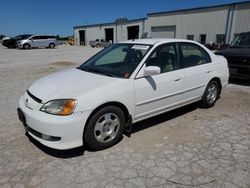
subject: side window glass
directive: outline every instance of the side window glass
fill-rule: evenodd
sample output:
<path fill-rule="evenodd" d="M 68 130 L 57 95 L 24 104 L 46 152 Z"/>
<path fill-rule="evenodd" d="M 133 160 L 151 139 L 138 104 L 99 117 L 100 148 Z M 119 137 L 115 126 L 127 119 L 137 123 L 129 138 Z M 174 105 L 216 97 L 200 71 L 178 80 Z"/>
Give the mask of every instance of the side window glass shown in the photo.
<path fill-rule="evenodd" d="M 177 69 L 177 53 L 176 46 L 173 42 L 173 44 L 168 44 L 162 45 L 156 48 L 152 54 L 149 57 L 146 62 L 146 66 L 157 66 L 161 69 L 161 73 L 169 72 Z"/>
<path fill-rule="evenodd" d="M 185 68 L 199 65 L 211 62 L 211 59 L 208 53 L 200 47 L 197 45 L 189 43 L 182 43 L 180 44 L 182 56 L 182 67 Z"/>
<path fill-rule="evenodd" d="M 39 38 L 39 36 L 35 36 L 31 38 L 33 38 L 33 40 L 38 40 Z"/>

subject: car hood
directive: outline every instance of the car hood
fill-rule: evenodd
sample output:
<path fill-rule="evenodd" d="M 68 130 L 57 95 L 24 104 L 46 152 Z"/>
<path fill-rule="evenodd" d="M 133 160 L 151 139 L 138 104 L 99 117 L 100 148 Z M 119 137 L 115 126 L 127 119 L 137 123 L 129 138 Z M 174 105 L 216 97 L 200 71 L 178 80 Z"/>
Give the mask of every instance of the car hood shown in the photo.
<path fill-rule="evenodd" d="M 226 48 L 228 49 L 224 49 L 216 52 L 215 54 L 220 55 L 222 55 L 226 57 L 249 57 L 250 59 L 250 48 Z"/>
<path fill-rule="evenodd" d="M 99 89 L 103 87 L 107 87 L 109 85 L 114 84 L 122 79 L 119 78 L 115 78 L 97 74 L 87 72 L 77 69 L 68 69 L 70 70 L 63 71 L 46 76 L 34 82 L 28 89 L 31 94 L 40 99 L 44 102 L 55 99 L 70 98 L 77 98 L 84 93 L 92 92 L 96 89 Z"/>

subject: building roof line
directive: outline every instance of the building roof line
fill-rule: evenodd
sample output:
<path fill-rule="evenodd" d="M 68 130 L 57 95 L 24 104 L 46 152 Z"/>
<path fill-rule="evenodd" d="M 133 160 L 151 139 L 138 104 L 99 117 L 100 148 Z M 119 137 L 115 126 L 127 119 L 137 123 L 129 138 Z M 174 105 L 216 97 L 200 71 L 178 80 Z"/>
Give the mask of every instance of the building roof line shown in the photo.
<path fill-rule="evenodd" d="M 223 4 L 211 6 L 198 7 L 194 8 L 187 9 L 173 10 L 160 12 L 148 13 L 147 16 L 151 16 L 155 15 L 164 14 L 176 13 L 190 11 L 202 10 L 204 9 L 217 8 L 227 6 L 232 6 L 242 4 L 250 3 L 250 1 L 243 1 L 241 2 L 237 2 L 233 3 Z"/>
<path fill-rule="evenodd" d="M 95 24 L 90 24 L 75 26 L 74 29 L 88 27 L 92 27 L 101 26 L 99 27 L 103 26 L 107 26 L 109 25 L 111 26 L 115 26 L 116 24 L 119 25 L 131 23 L 138 21 L 146 20 L 148 18 L 140 18 L 138 19 L 128 20 L 124 22 L 118 22 L 120 23 L 112 22 L 103 23 Z"/>

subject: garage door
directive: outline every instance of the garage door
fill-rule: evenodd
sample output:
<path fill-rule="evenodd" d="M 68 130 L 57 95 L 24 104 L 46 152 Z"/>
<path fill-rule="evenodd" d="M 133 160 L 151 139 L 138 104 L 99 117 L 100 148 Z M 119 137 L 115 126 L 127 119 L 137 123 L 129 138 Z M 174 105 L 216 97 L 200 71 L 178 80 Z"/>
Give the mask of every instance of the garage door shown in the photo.
<path fill-rule="evenodd" d="M 156 27 L 151 27 L 151 37 L 156 38 L 175 38 L 176 28 L 176 26 L 158 26 Z"/>

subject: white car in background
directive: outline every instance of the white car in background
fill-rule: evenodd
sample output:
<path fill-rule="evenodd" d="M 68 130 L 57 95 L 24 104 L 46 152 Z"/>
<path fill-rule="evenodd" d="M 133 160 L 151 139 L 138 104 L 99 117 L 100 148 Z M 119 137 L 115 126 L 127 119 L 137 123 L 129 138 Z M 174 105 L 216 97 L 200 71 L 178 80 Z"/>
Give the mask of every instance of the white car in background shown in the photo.
<path fill-rule="evenodd" d="M 20 120 L 23 122 L 29 135 L 43 144 L 49 147 L 59 149 L 67 149 L 85 145 L 92 149 L 97 150 L 103 149 L 111 146 L 117 143 L 121 137 L 124 129 L 134 123 L 180 107 L 194 102 L 199 101 L 206 107 L 212 107 L 218 98 L 223 88 L 227 85 L 229 74 L 227 62 L 224 57 L 216 55 L 200 44 L 192 41 L 172 39 L 141 39 L 139 40 L 133 40 L 115 44 L 103 50 L 88 60 L 80 66 L 76 68 L 56 73 L 42 78 L 36 81 L 30 86 L 25 94 L 20 98 L 18 112 Z"/>
<path fill-rule="evenodd" d="M 27 39 L 20 40 L 16 42 L 16 47 L 22 49 L 39 48 L 54 48 L 59 44 L 55 36 L 43 35 L 33 35 L 26 38 Z"/>

